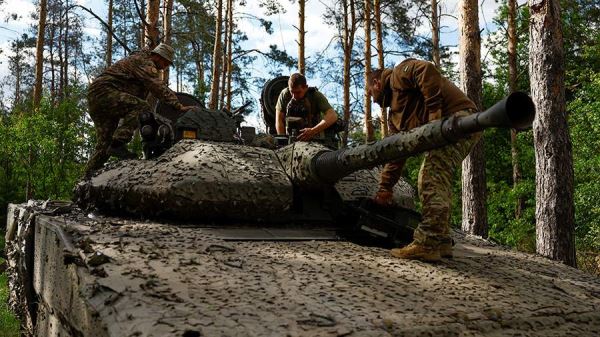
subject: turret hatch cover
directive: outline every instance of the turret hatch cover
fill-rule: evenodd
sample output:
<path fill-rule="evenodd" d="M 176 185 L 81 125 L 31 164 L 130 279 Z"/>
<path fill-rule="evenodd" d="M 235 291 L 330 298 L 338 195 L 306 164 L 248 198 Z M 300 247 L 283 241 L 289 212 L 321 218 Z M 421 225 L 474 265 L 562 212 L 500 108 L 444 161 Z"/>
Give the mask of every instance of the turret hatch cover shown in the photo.
<path fill-rule="evenodd" d="M 267 128 L 268 134 L 276 134 L 275 123 L 275 110 L 278 98 L 281 91 L 287 87 L 288 83 L 289 76 L 280 76 L 267 81 L 262 90 L 260 100 L 263 119 Z"/>

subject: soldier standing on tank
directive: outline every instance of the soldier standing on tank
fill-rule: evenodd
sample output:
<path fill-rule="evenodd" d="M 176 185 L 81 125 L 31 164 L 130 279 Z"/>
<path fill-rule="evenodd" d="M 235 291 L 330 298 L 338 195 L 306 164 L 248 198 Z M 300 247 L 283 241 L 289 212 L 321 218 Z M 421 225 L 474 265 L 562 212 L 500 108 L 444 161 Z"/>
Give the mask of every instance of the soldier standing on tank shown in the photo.
<path fill-rule="evenodd" d="M 299 130 L 297 140 L 304 141 L 308 141 L 320 135 L 327 129 L 337 122 L 338 118 L 337 114 L 333 109 L 325 96 L 314 87 L 308 87 L 305 76 L 299 73 L 293 73 L 288 80 L 288 87 L 282 90 L 278 98 L 276 106 L 276 130 L 279 135 L 286 135 L 286 117 L 300 117 L 304 119 L 303 128 Z"/>
<path fill-rule="evenodd" d="M 477 106 L 458 88 L 441 74 L 432 63 L 414 59 L 406 59 L 392 69 L 374 70 L 369 77 L 369 90 L 374 102 L 383 107 L 390 107 L 389 116 L 389 126 L 391 133 L 406 131 L 433 121 L 452 115 L 463 116 L 477 112 Z M 450 217 L 452 181 L 455 171 L 480 137 L 480 132 L 470 137 L 444 147 L 426 152 L 419 172 L 418 183 L 419 196 L 422 206 L 422 220 L 414 232 L 413 242 L 404 247 L 390 250 L 393 256 L 405 259 L 414 259 L 426 261 L 437 261 L 443 257 L 452 258 L 452 242 L 449 223 Z M 381 174 L 378 192 L 373 200 L 380 205 L 391 205 L 393 201 L 393 186 L 399 181 L 405 161 L 401 160 L 386 164 Z"/>
<path fill-rule="evenodd" d="M 172 106 L 177 110 L 186 111 L 192 107 L 181 105 L 176 96 L 162 81 L 159 71 L 166 68 L 173 62 L 174 50 L 168 45 L 162 43 L 152 50 L 143 50 L 135 53 L 117 62 L 103 71 L 90 85 L 88 92 L 89 113 L 94 123 L 97 139 L 95 149 L 85 168 L 85 177 L 89 177 L 96 170 L 103 166 L 111 155 L 123 159 L 136 157 L 136 155 L 128 150 L 126 146 L 131 140 L 134 132 L 138 125 L 138 117 L 140 113 L 151 110 L 146 98 L 150 92 L 158 99 Z"/>

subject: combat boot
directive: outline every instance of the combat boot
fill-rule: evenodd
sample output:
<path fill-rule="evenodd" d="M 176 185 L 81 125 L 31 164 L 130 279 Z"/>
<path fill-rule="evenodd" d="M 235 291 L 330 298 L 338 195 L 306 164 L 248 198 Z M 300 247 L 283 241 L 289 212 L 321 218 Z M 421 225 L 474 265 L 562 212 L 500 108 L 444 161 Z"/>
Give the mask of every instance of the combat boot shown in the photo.
<path fill-rule="evenodd" d="M 108 155 L 116 157 L 120 159 L 136 159 L 137 155 L 136 154 L 129 151 L 124 144 L 123 145 L 117 146 L 111 146 L 108 150 Z"/>
<path fill-rule="evenodd" d="M 453 247 L 452 242 L 442 242 L 441 244 L 440 242 L 439 248 L 440 254 L 442 258 L 453 258 Z"/>
<path fill-rule="evenodd" d="M 413 242 L 406 246 L 402 248 L 396 248 L 391 250 L 391 254 L 396 257 L 404 259 L 419 260 L 429 262 L 435 262 L 441 260 L 441 256 L 439 246 L 430 246 L 418 243 Z"/>

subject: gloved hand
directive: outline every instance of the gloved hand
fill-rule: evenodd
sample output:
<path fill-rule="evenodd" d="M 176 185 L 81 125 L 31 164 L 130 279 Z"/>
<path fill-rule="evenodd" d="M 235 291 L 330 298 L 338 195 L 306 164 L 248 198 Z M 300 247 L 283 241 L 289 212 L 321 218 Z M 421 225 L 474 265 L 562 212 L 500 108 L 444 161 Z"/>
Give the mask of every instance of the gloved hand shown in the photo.
<path fill-rule="evenodd" d="M 373 202 L 381 206 L 389 207 L 394 205 L 393 194 L 393 192 L 388 190 L 382 189 L 380 189 L 375 196 L 373 200 Z"/>

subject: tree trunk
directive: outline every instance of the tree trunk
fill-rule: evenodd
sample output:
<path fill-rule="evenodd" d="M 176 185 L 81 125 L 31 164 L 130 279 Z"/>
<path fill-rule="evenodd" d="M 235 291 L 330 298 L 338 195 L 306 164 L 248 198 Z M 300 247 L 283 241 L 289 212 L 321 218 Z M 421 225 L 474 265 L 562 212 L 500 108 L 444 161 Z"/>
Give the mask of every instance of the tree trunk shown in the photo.
<path fill-rule="evenodd" d="M 48 44 L 49 48 L 49 57 L 51 78 L 50 85 L 50 91 L 51 101 L 53 105 L 56 97 L 56 76 L 55 65 L 54 58 L 55 60 L 54 46 L 54 42 L 56 31 L 56 26 L 53 21 L 50 26 L 50 31 Z"/>
<path fill-rule="evenodd" d="M 221 54 L 221 38 L 222 16 L 222 0 L 217 0 L 217 8 L 215 28 L 215 39 L 213 55 L 211 94 L 209 102 L 209 109 L 216 109 L 218 103 L 219 93 L 219 86 Z"/>
<path fill-rule="evenodd" d="M 225 16 L 223 24 L 224 26 L 224 32 L 223 51 L 222 55 L 221 63 L 223 67 L 221 74 L 220 93 L 219 92 L 220 97 L 219 102 L 219 108 L 223 109 L 225 105 L 226 87 L 226 83 L 227 73 L 229 72 L 227 60 L 228 50 L 229 41 L 227 40 L 229 36 L 229 32 L 228 31 L 229 27 L 228 18 L 228 14 L 229 8 L 227 8 L 225 12 Z M 227 5 L 229 4 L 229 0 L 227 0 Z"/>
<path fill-rule="evenodd" d="M 299 16 L 298 40 L 299 49 L 298 52 L 298 72 L 305 75 L 305 30 L 304 26 L 305 20 L 305 0 L 298 0 L 299 8 L 298 16 Z"/>
<path fill-rule="evenodd" d="M 232 58 L 233 49 L 232 51 L 233 44 L 232 44 L 234 24 L 233 23 L 233 0 L 228 0 L 228 23 L 229 27 L 228 29 L 228 33 L 227 60 L 227 70 L 228 68 L 227 77 L 227 84 L 226 93 L 227 91 L 226 107 L 228 111 L 231 111 L 232 91 L 232 73 L 233 69 Z"/>
<path fill-rule="evenodd" d="M 513 92 L 517 90 L 517 59 L 516 55 L 517 51 L 516 22 L 516 0 L 508 0 L 508 55 L 509 77 L 509 91 Z M 522 177 L 521 170 L 518 158 L 517 139 L 517 135 L 515 130 L 511 128 L 511 154 L 513 174 L 513 189 L 515 189 Z M 525 197 L 519 196 L 515 206 L 515 218 L 520 219 L 525 205 Z"/>
<path fill-rule="evenodd" d="M 374 0 L 374 12 L 375 26 L 377 46 L 378 60 L 378 65 L 379 69 L 384 69 L 384 60 L 383 39 L 382 35 L 381 12 L 381 5 L 380 0 Z M 381 108 L 381 137 L 383 138 L 388 135 L 388 129 L 387 108 Z"/>
<path fill-rule="evenodd" d="M 565 72 L 563 42 L 560 14 L 560 0 L 530 0 L 529 4 L 531 16 L 530 21 L 529 67 L 532 98 L 536 107 L 536 115 L 533 125 L 536 165 L 536 249 L 539 254 L 572 266 L 576 266 L 574 239 L 573 163 L 571 143 L 567 123 L 564 80 Z"/>
<path fill-rule="evenodd" d="M 370 16 L 371 6 L 371 0 L 365 0 L 364 16 L 365 24 L 364 22 L 365 36 L 365 49 L 364 53 L 365 57 L 365 90 L 364 94 L 365 108 L 365 118 L 366 140 L 368 142 L 374 140 L 374 134 L 372 122 L 371 109 L 371 101 L 368 89 L 369 85 L 368 80 L 368 76 L 371 71 L 371 20 Z"/>
<path fill-rule="evenodd" d="M 432 59 L 437 68 L 440 69 L 440 60 L 439 37 L 439 27 L 438 4 L 438 0 L 431 0 L 431 7 L 432 15 L 431 19 L 432 27 Z"/>
<path fill-rule="evenodd" d="M 36 58 L 35 77 L 35 81 L 33 103 L 33 111 L 36 112 L 39 110 L 42 94 L 43 72 L 43 60 L 44 62 L 43 54 L 45 42 L 45 32 L 47 12 L 47 0 L 40 0 L 39 9 L 39 17 L 37 38 L 36 45 Z"/>
<path fill-rule="evenodd" d="M 206 104 L 205 100 L 206 96 L 204 78 L 204 62 L 202 57 L 201 54 L 197 56 L 195 60 L 197 77 L 197 82 L 199 93 L 199 97 L 203 105 Z"/>
<path fill-rule="evenodd" d="M 206 94 L 204 78 L 204 41 L 201 40 L 199 41 L 192 39 L 191 44 L 193 52 L 193 56 L 196 69 L 196 81 L 198 89 L 196 95 L 204 106 L 205 104 Z M 192 16 L 192 8 L 188 5 L 184 5 L 186 12 L 186 22 L 188 31 L 193 31 L 195 26 L 194 16 Z"/>
<path fill-rule="evenodd" d="M 146 27 L 145 22 L 141 22 L 139 29 L 139 33 L 138 35 L 139 39 L 138 41 L 138 45 L 139 49 L 147 47 L 145 42 L 146 40 Z M 147 8 L 145 0 L 141 0 L 140 3 L 140 9 L 141 13 L 145 13 Z"/>
<path fill-rule="evenodd" d="M 158 26 L 159 16 L 160 0 L 148 0 L 147 8 L 146 21 L 147 25 L 145 31 L 145 46 L 151 49 L 155 47 L 159 44 L 159 30 Z"/>
<path fill-rule="evenodd" d="M 173 0 L 164 0 L 163 24 L 164 43 L 171 45 L 172 43 L 172 18 L 173 4 Z M 166 85 L 170 84 L 169 83 L 169 67 L 163 70 L 163 80 Z"/>
<path fill-rule="evenodd" d="M 462 163 L 462 228 L 466 233 L 487 237 L 488 227 L 487 223 L 485 161 L 483 149 L 483 137 L 474 147 L 471 152 Z M 461 0 L 459 23 L 460 35 L 459 61 L 461 89 L 475 104 L 481 110 L 482 81 L 480 53 L 480 37 L 478 15 L 478 0 Z"/>
<path fill-rule="evenodd" d="M 159 30 L 158 26 L 159 16 L 160 0 L 148 0 L 147 5 L 146 17 L 145 36 L 144 44 L 147 48 L 152 49 L 156 47 L 159 43 Z M 147 102 L 152 107 L 157 104 L 158 100 L 152 93 L 148 93 Z"/>
<path fill-rule="evenodd" d="M 350 119 L 350 81 L 351 83 L 350 73 L 351 63 L 350 65 L 354 41 L 354 34 L 356 30 L 356 20 L 354 0 L 343 0 L 342 3 L 344 15 L 343 20 L 343 42 L 342 44 L 344 53 L 343 88 L 344 95 L 343 99 L 344 105 L 344 120 L 346 123 L 346 129 L 343 135 L 342 142 L 344 146 L 347 145 L 348 135 L 348 127 Z"/>
<path fill-rule="evenodd" d="M 65 79 L 64 81 L 64 60 L 63 53 L 64 49 L 63 48 L 64 24 L 62 20 L 62 8 L 59 12 L 58 29 L 58 36 L 56 37 L 58 50 L 58 56 L 59 62 L 58 67 L 59 79 L 58 77 L 59 82 L 57 94 L 57 98 L 61 101 L 63 96 Z"/>
<path fill-rule="evenodd" d="M 105 58 L 106 66 L 107 67 L 111 66 L 112 62 L 112 56 L 113 52 L 112 41 L 113 19 L 113 0 L 109 0 L 108 7 L 108 11 L 107 26 L 108 24 L 107 41 L 106 54 Z"/>
<path fill-rule="evenodd" d="M 206 104 L 205 99 L 206 98 L 204 78 L 204 59 L 202 53 L 202 48 L 198 43 L 194 41 L 192 45 L 194 52 L 194 60 L 196 68 L 197 83 L 198 91 L 197 95 L 204 106 Z"/>
<path fill-rule="evenodd" d="M 64 75 L 62 96 L 63 98 L 68 96 L 69 86 L 68 72 L 69 66 L 69 46 L 70 48 L 69 35 L 70 27 L 68 11 L 65 9 L 65 20 L 64 27 L 65 25 L 65 30 L 63 38 L 64 38 L 64 52 L 63 73 Z M 67 9 L 69 5 L 69 1 L 67 0 L 66 3 Z"/>

